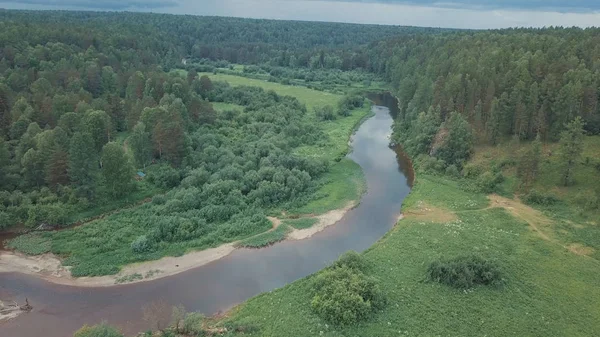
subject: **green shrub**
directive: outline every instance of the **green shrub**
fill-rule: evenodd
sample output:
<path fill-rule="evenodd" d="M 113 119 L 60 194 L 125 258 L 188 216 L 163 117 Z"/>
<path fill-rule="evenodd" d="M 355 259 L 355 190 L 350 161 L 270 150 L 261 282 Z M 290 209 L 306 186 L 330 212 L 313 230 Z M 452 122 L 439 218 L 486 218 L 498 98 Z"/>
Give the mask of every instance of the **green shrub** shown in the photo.
<path fill-rule="evenodd" d="M 526 203 L 531 204 L 545 206 L 550 206 L 555 204 L 561 201 L 557 197 L 551 194 L 546 193 L 532 189 L 528 194 L 523 197 L 523 199 Z"/>
<path fill-rule="evenodd" d="M 438 159 L 434 157 L 426 155 L 422 155 L 417 158 L 417 165 L 423 172 L 434 174 L 441 173 L 445 172 L 447 166 L 445 161 L 441 159 Z"/>
<path fill-rule="evenodd" d="M 498 185 L 504 181 L 504 177 L 501 172 L 493 173 L 489 171 L 486 171 L 477 178 L 477 186 L 479 187 L 479 191 L 485 193 L 491 193 L 495 191 Z"/>
<path fill-rule="evenodd" d="M 427 280 L 440 283 L 459 289 L 468 289 L 479 285 L 498 286 L 504 283 L 503 275 L 497 263 L 478 256 L 463 256 L 448 260 L 441 260 L 431 263 L 427 270 Z"/>
<path fill-rule="evenodd" d="M 164 195 L 156 195 L 152 197 L 152 204 L 157 205 L 164 205 L 167 201 L 167 197 Z"/>
<path fill-rule="evenodd" d="M 180 182 L 181 177 L 179 171 L 167 164 L 160 164 L 162 165 L 152 166 L 148 169 L 148 173 L 147 177 L 148 181 L 158 187 L 166 189 L 170 189 L 176 187 Z"/>
<path fill-rule="evenodd" d="M 450 165 L 446 168 L 445 173 L 448 176 L 453 177 L 455 178 L 460 176 L 460 173 L 456 165 L 452 164 L 453 165 Z"/>
<path fill-rule="evenodd" d="M 183 333 L 188 334 L 199 334 L 203 332 L 203 325 L 204 315 L 197 313 L 189 313 L 184 318 L 182 327 Z"/>
<path fill-rule="evenodd" d="M 123 335 L 115 328 L 108 325 L 102 322 L 101 324 L 93 326 L 85 326 L 80 329 L 76 332 L 75 331 L 74 337 L 123 337 Z"/>
<path fill-rule="evenodd" d="M 354 270 L 364 272 L 366 269 L 367 265 L 363 258 L 360 254 L 355 251 L 349 251 L 340 256 L 340 258 L 334 262 L 333 267 L 336 268 L 347 267 Z"/>
<path fill-rule="evenodd" d="M 134 253 L 143 253 L 148 252 L 152 250 L 151 244 L 148 240 L 146 236 L 147 235 L 142 235 L 138 237 L 131 243 L 131 248 Z"/>
<path fill-rule="evenodd" d="M 321 107 L 315 107 L 314 111 L 316 116 L 319 120 L 328 121 L 334 120 L 336 119 L 336 115 L 334 110 L 332 106 L 328 105 Z"/>
<path fill-rule="evenodd" d="M 472 163 L 468 163 L 463 167 L 462 174 L 465 178 L 476 178 L 482 174 L 485 171 L 484 168 L 478 165 Z"/>
<path fill-rule="evenodd" d="M 382 309 L 386 303 L 386 299 L 381 291 L 377 282 L 374 278 L 368 277 L 361 272 L 344 265 L 343 266 L 330 268 L 325 270 L 316 277 L 314 284 L 315 292 L 311 302 L 311 307 L 316 314 L 329 323 L 339 326 L 343 326 L 356 324 L 369 318 L 378 310 Z"/>

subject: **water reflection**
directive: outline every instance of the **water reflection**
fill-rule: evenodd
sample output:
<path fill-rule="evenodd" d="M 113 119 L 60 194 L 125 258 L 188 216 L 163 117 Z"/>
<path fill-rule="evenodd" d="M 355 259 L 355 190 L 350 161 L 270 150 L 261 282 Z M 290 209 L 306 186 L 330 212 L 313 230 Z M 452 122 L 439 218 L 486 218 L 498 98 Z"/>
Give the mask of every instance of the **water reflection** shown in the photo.
<path fill-rule="evenodd" d="M 409 163 L 388 146 L 393 119 L 387 107 L 373 106 L 374 116 L 362 124 L 352 139 L 353 151 L 349 156 L 363 168 L 369 188 L 358 207 L 348 212 L 340 222 L 307 240 L 285 242 L 260 250 L 241 249 L 222 259 L 199 268 L 166 278 L 144 283 L 105 288 L 76 288 L 50 284 L 29 276 L 13 274 L 1 274 L 0 293 L 7 291 L 20 298 L 27 297 L 35 308 L 33 312 L 0 326 L 0 336 L 36 337 L 42 335 L 46 337 L 66 337 L 84 324 L 95 324 L 104 320 L 123 329 L 126 334 L 134 334 L 150 326 L 142 320 L 141 308 L 150 302 L 163 299 L 170 305 L 183 304 L 188 310 L 199 311 L 208 314 L 227 309 L 257 294 L 277 288 L 322 269 L 347 250 L 364 251 L 391 229 L 399 215 L 402 201 L 408 195 L 411 176 Z"/>

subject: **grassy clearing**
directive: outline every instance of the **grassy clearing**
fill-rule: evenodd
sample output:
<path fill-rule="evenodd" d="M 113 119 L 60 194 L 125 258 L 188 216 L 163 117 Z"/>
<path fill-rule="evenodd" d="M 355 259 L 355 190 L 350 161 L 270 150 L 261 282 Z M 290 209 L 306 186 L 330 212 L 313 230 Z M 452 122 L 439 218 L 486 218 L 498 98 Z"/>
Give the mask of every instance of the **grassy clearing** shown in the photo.
<path fill-rule="evenodd" d="M 300 102 L 305 104 L 310 111 L 316 106 L 335 105 L 341 97 L 340 95 L 330 93 L 311 89 L 301 86 L 297 86 L 285 85 L 278 83 L 238 76 L 225 74 L 199 73 L 199 76 L 206 75 L 210 77 L 212 81 L 225 81 L 229 83 L 233 86 L 254 86 L 263 88 L 265 90 L 272 90 L 281 95 L 286 95 L 296 97 Z"/>
<path fill-rule="evenodd" d="M 574 254 L 560 246 L 540 238 L 524 221 L 513 216 L 503 208 L 489 208 L 486 195 L 463 192 L 454 181 L 438 177 L 420 176 L 411 194 L 405 202 L 405 213 L 420 213 L 424 203 L 454 213 L 455 221 L 439 222 L 408 215 L 379 242 L 363 254 L 388 297 L 389 304 L 370 321 L 341 329 L 329 326 L 311 311 L 312 275 L 278 290 L 257 296 L 234 310 L 231 315 L 219 324 L 245 325 L 258 327 L 258 331 L 245 334 L 251 336 L 448 336 L 593 336 L 600 330 L 600 282 L 597 276 L 600 272 L 600 263 L 596 260 Z M 472 253 L 497 261 L 507 277 L 503 288 L 478 287 L 468 291 L 458 290 L 442 284 L 424 282 L 428 265 L 436 260 L 452 258 Z"/>
<path fill-rule="evenodd" d="M 286 236 L 291 230 L 290 226 L 284 225 L 280 225 L 275 229 L 271 231 L 263 233 L 247 239 L 240 241 L 237 247 L 254 248 L 258 248 L 265 247 L 284 240 Z"/>

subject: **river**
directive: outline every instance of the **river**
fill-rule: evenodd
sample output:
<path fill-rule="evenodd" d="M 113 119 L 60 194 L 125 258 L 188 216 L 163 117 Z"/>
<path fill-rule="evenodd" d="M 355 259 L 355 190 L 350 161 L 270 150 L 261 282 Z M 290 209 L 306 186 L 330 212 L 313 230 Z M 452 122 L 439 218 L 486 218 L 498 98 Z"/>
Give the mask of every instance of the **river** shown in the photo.
<path fill-rule="evenodd" d="M 81 288 L 52 284 L 32 276 L 14 273 L 0 274 L 0 295 L 7 296 L 23 301 L 27 297 L 34 310 L 11 321 L 0 324 L 0 337 L 62 337 L 69 336 L 84 324 L 90 325 L 105 321 L 120 328 L 128 336 L 149 328 L 150 324 L 143 320 L 142 308 L 150 303 L 163 302 L 169 305 L 182 305 L 189 311 L 199 311 L 209 315 L 228 309 L 241 302 L 262 292 L 273 290 L 322 269 L 348 250 L 363 251 L 372 245 L 390 230 L 398 219 L 402 202 L 409 193 L 413 178 L 412 164 L 400 150 L 389 147 L 389 138 L 397 103 L 389 94 L 369 97 L 377 104 L 384 104 L 388 106 L 373 105 L 374 116 L 364 122 L 351 139 L 353 151 L 348 156 L 362 167 L 367 183 L 367 191 L 362 197 L 359 205 L 348 213 L 336 224 L 308 239 L 297 241 L 287 241 L 259 250 L 239 249 L 227 256 L 211 263 L 176 275 L 148 282 L 104 288 Z"/>

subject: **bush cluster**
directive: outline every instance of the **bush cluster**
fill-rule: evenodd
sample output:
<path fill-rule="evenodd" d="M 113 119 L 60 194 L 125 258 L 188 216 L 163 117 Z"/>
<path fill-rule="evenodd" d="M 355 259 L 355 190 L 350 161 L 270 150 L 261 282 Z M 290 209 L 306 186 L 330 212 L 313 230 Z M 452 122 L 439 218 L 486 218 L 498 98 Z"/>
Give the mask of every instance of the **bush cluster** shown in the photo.
<path fill-rule="evenodd" d="M 353 252 L 344 255 L 329 268 L 325 270 L 317 276 L 314 282 L 314 295 L 311 302 L 311 306 L 314 312 L 327 322 L 339 326 L 353 325 L 370 318 L 376 311 L 381 309 L 386 305 L 387 301 L 376 279 L 364 274 L 365 264 L 361 256 Z"/>
<path fill-rule="evenodd" d="M 531 204 L 545 206 L 550 206 L 555 204 L 560 201 L 557 197 L 551 194 L 532 189 L 529 193 L 524 196 L 523 199 L 526 203 Z"/>
<path fill-rule="evenodd" d="M 502 285 L 504 281 L 503 274 L 499 266 L 496 262 L 474 255 L 457 257 L 449 260 L 439 260 L 430 264 L 427 270 L 427 280 L 440 283 L 459 289 L 468 289 L 479 285 L 494 286 Z"/>

